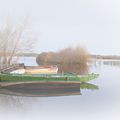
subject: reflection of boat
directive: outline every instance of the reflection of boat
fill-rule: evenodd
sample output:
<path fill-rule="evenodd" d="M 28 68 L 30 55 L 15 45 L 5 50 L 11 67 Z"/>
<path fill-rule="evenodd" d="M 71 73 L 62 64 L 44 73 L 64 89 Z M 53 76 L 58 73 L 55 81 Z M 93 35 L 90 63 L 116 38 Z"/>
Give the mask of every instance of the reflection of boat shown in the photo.
<path fill-rule="evenodd" d="M 57 83 L 52 84 L 50 83 L 39 83 L 41 84 L 36 83 L 32 84 L 34 83 L 26 83 L 28 84 L 23 84 L 11 85 L 4 88 L 1 88 L 0 90 L 0 94 L 14 95 L 19 96 L 31 96 L 35 97 L 50 96 L 60 96 L 75 95 L 80 95 L 80 84 L 76 83 L 72 84 L 74 83 L 71 84 L 70 82 L 69 84 L 61 83 L 57 84 Z"/>
<path fill-rule="evenodd" d="M 84 82 L 80 84 L 80 88 L 82 89 L 95 90 L 99 89 L 100 88 L 96 85 L 88 83 L 84 83 Z"/>
<path fill-rule="evenodd" d="M 81 95 L 81 89 L 95 90 L 99 89 L 98 86 L 88 83 L 80 83 L 82 84 L 78 83 L 33 83 L 35 84 L 31 83 L 23 83 L 21 84 L 17 84 L 11 85 L 4 87 L 3 86 L 0 90 L 0 94 L 12 95 L 17 96 L 24 96 L 37 97 L 41 97 L 56 96 L 60 96 L 77 95 Z"/>

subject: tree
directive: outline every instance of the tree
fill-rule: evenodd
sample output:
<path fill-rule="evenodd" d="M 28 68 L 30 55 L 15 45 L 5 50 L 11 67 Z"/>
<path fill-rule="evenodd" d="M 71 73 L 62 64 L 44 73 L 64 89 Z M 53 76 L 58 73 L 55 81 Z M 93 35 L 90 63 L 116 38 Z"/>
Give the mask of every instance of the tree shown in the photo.
<path fill-rule="evenodd" d="M 81 74 L 87 73 L 88 64 L 87 64 L 89 61 L 89 57 L 90 57 L 88 52 L 84 47 L 78 46 L 73 48 L 71 47 L 65 48 L 57 52 L 46 52 L 39 54 L 37 58 L 36 59 L 37 63 L 40 65 L 58 65 L 59 69 L 59 72 L 70 72 L 74 73 Z"/>
<path fill-rule="evenodd" d="M 14 63 L 16 60 L 17 62 L 18 57 L 17 56 L 15 60 L 15 57 L 16 55 L 21 52 L 30 51 L 32 48 L 34 44 L 34 40 L 35 38 L 33 36 L 27 35 L 26 27 L 27 25 L 27 20 L 25 19 L 23 23 L 20 24 L 20 23 L 16 25 L 14 25 L 11 23 L 7 21 L 5 25 L 3 25 L 0 29 L 0 63 L 1 67 L 10 65 Z"/>

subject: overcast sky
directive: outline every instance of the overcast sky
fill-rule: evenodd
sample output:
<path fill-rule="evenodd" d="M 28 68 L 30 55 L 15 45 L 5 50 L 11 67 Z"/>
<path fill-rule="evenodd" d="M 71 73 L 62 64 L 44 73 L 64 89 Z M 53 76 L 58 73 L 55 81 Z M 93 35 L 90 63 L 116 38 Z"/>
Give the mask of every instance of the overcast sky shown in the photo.
<path fill-rule="evenodd" d="M 53 51 L 61 49 L 65 47 L 74 45 L 74 46 L 79 44 L 85 46 L 88 50 L 89 51 L 94 54 L 116 54 L 120 55 L 120 1 L 118 0 L 0 0 L 0 19 L 1 21 L 7 17 L 11 17 L 12 19 L 19 20 L 28 14 L 30 15 L 30 27 L 32 31 L 36 36 L 37 34 L 37 39 L 38 39 L 35 50 L 36 52 L 49 51 L 49 50 Z"/>

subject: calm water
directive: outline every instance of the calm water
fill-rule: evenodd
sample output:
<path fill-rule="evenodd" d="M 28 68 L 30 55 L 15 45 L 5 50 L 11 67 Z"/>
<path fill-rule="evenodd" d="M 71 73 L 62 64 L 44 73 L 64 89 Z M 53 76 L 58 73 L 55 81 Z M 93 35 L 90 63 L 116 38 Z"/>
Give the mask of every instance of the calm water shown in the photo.
<path fill-rule="evenodd" d="M 80 91 L 82 95 L 75 95 L 51 97 L 22 97 L 6 95 L 1 94 L 0 97 L 0 118 L 3 120 L 120 120 L 120 61 L 99 61 L 97 62 L 91 66 L 90 72 L 95 72 L 101 74 L 99 78 L 90 82 L 91 83 L 99 86 L 99 90 L 89 90 L 85 89 L 85 90 L 81 89 L 81 91 Z"/>

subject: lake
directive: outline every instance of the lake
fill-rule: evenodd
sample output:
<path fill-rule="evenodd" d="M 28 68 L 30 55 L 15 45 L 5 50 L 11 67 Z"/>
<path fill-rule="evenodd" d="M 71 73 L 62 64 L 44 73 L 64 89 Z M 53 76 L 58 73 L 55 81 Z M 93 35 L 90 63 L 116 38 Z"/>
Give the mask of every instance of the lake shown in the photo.
<path fill-rule="evenodd" d="M 120 114 L 119 116 L 120 110 L 120 61 L 110 60 L 111 61 L 105 60 L 98 60 L 100 61 L 95 61 L 91 66 L 89 71 L 91 72 L 98 73 L 101 75 L 95 80 L 88 82 L 91 84 L 96 85 L 100 88 L 98 89 L 80 89 L 80 92 L 77 88 L 78 94 L 74 95 L 72 94 L 60 96 L 38 97 L 15 96 L 10 95 L 0 94 L 0 116 L 2 120 L 120 120 Z M 25 59 L 22 59 L 21 62 L 25 62 L 27 65 L 32 63 L 32 65 L 36 65 L 36 63 L 32 61 L 36 59 L 33 58 L 29 58 Z"/>

